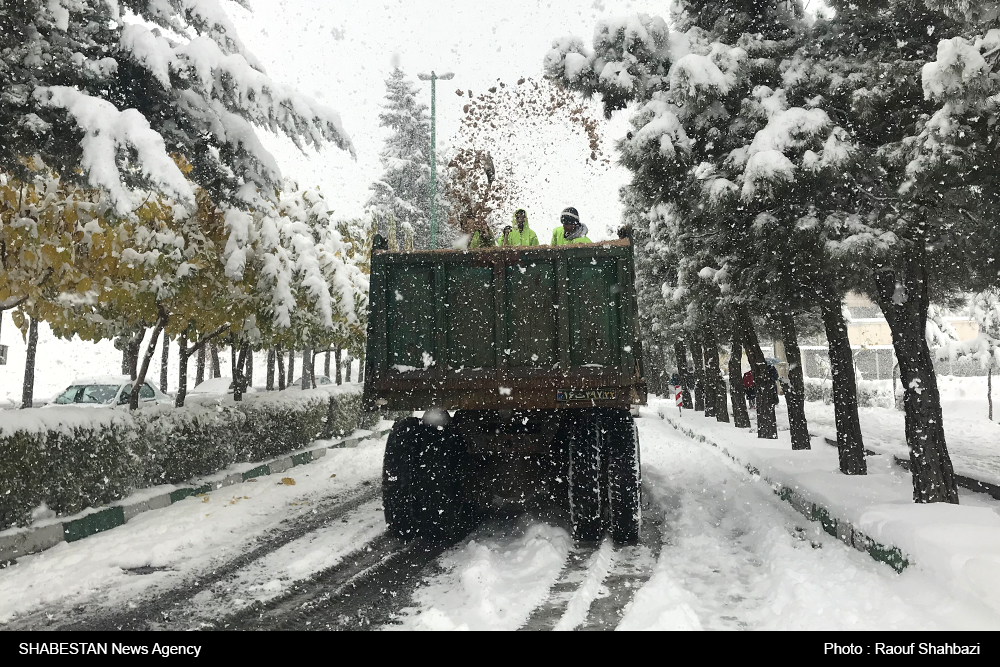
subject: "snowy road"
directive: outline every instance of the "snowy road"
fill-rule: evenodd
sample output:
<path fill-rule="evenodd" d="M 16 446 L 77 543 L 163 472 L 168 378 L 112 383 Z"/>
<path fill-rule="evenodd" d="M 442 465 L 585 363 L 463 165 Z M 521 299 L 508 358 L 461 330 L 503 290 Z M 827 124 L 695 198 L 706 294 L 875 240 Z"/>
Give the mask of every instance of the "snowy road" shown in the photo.
<path fill-rule="evenodd" d="M 333 493 L 301 484 L 310 510 L 289 516 L 288 504 L 271 503 L 241 525 L 240 547 L 206 558 L 206 549 L 191 547 L 164 565 L 171 577 L 155 568 L 93 578 L 91 587 L 60 596 L 52 593 L 72 577 L 72 562 L 79 572 L 98 571 L 90 562 L 100 550 L 84 541 L 59 547 L 59 552 L 32 557 L 0 572 L 0 595 L 17 591 L 22 597 L 0 627 L 290 629 L 638 629 L 999 628 L 997 615 L 943 589 L 917 568 L 900 575 L 828 536 L 779 500 L 767 486 L 709 446 L 681 436 L 649 411 L 639 421 L 644 467 L 644 524 L 640 545 L 616 550 L 610 543 L 574 546 L 564 525 L 530 516 L 494 517 L 461 542 L 447 547 L 399 543 L 385 535 L 378 486 L 381 442 L 371 442 L 355 451 L 336 450 L 316 464 L 316 481 L 337 468 L 348 485 Z M 135 549 L 146 548 L 140 533 L 151 526 L 129 524 L 106 535 L 124 546 L 131 538 Z M 148 561 L 145 555 L 133 555 L 133 562 Z"/>

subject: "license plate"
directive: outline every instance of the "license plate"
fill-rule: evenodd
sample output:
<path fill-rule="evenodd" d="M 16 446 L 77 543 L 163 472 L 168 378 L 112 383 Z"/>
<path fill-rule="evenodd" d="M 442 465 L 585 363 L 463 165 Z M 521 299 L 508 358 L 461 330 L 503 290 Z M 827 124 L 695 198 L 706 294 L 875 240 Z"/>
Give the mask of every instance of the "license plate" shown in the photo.
<path fill-rule="evenodd" d="M 617 391 L 613 389 L 595 389 L 583 390 L 559 389 L 556 393 L 557 402 L 598 401 L 604 401 L 615 400 L 617 396 Z"/>

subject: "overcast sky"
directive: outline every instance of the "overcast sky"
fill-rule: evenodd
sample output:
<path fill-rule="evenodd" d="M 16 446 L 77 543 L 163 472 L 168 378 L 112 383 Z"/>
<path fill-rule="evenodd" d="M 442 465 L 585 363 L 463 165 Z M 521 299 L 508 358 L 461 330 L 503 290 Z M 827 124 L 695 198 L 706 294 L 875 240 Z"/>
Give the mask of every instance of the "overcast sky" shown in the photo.
<path fill-rule="evenodd" d="M 542 60 L 554 38 L 574 33 L 589 42 L 598 18 L 639 12 L 662 13 L 667 3 L 553 0 L 525 0 L 497 2 L 470 2 L 466 0 L 388 0 L 384 1 L 252 0 L 252 15 L 233 3 L 227 5 L 243 40 L 276 80 L 288 83 L 339 111 L 358 151 L 357 161 L 334 148 L 304 157 L 289 143 L 265 136 L 265 144 L 274 152 L 286 176 L 297 179 L 301 186 L 319 184 L 339 215 L 360 215 L 369 194 L 368 185 L 382 173 L 377 157 L 385 136 L 376 121 L 385 92 L 384 81 L 396 57 L 411 78 L 424 71 L 455 72 L 455 80 L 438 85 L 438 146 L 448 142 L 459 126 L 464 101 L 453 92 L 459 87 L 479 93 L 499 79 L 512 83 L 522 76 L 540 78 Z M 546 149 L 545 155 L 516 152 L 510 158 L 538 175 L 537 186 L 528 198 L 529 211 L 540 238 L 551 231 L 561 207 L 577 205 L 595 240 L 611 235 L 621 217 L 616 190 L 628 177 L 620 167 L 601 171 L 580 168 L 589 150 L 583 133 L 568 125 L 543 135 L 526 137 L 529 144 Z M 605 127 L 608 148 L 627 128 L 624 112 Z M 430 104 L 429 83 L 421 83 L 425 103 Z"/>

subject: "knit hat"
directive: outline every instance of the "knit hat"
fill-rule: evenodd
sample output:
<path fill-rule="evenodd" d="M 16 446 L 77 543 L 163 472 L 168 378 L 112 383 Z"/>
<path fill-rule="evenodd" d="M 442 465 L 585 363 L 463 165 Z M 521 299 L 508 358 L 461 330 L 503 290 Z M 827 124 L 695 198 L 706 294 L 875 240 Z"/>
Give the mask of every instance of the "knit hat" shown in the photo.
<path fill-rule="evenodd" d="M 574 207 L 568 207 L 562 210 L 559 223 L 564 224 L 568 223 L 573 224 L 580 224 L 580 220 L 578 212 Z"/>

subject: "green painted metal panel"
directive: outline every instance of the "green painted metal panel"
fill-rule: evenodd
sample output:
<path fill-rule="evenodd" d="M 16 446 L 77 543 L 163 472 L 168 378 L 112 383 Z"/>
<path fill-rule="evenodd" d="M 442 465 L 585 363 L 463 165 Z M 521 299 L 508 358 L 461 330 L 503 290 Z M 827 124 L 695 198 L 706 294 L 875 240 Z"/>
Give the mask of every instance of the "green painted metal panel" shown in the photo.
<path fill-rule="evenodd" d="M 619 366 L 619 335 L 617 299 L 621 289 L 611 289 L 617 285 L 617 266 L 611 262 L 595 262 L 588 264 L 571 264 L 568 268 L 569 324 L 571 333 L 570 350 L 570 361 L 573 366 L 597 365 L 604 366 Z"/>
<path fill-rule="evenodd" d="M 270 475 L 270 468 L 266 465 L 262 465 L 254 468 L 243 473 L 242 477 L 244 481 L 258 477 Z"/>
<path fill-rule="evenodd" d="M 394 266 L 391 271 L 387 299 L 387 311 L 388 367 L 399 366 L 424 368 L 424 353 L 432 353 L 434 348 L 435 302 L 429 296 L 429 289 L 433 282 L 433 271 L 430 267 L 418 266 Z"/>
<path fill-rule="evenodd" d="M 558 360 L 558 341 L 556 283 L 556 270 L 552 263 L 534 263 L 526 266 L 510 266 L 506 267 L 505 296 L 507 304 L 506 315 L 508 338 L 506 347 L 510 350 L 507 363 L 511 367 L 552 367 Z"/>
<path fill-rule="evenodd" d="M 174 490 L 170 494 L 170 498 L 172 504 L 191 496 L 195 495 L 195 490 L 191 488 L 182 488 Z M 243 477 L 246 479 L 246 476 Z"/>
<path fill-rule="evenodd" d="M 496 366 L 496 356 L 494 332 L 496 324 L 494 310 L 493 268 L 489 267 L 465 266 L 449 266 L 446 281 L 447 343 L 447 362 L 453 368 L 492 368 Z"/>
<path fill-rule="evenodd" d="M 297 466 L 305 464 L 310 462 L 313 460 L 311 452 L 304 452 L 299 454 L 294 455 L 291 457 L 293 465 Z"/>
<path fill-rule="evenodd" d="M 570 323 L 568 286 L 569 282 L 568 275 L 568 263 L 566 254 L 562 254 L 556 261 L 556 296 L 558 345 L 559 365 L 561 370 L 565 372 L 570 367 L 570 342 L 572 338 Z"/>
<path fill-rule="evenodd" d="M 112 507 L 76 520 L 63 523 L 64 537 L 67 542 L 72 542 L 97 533 L 125 524 L 124 511 L 122 507 Z"/>

